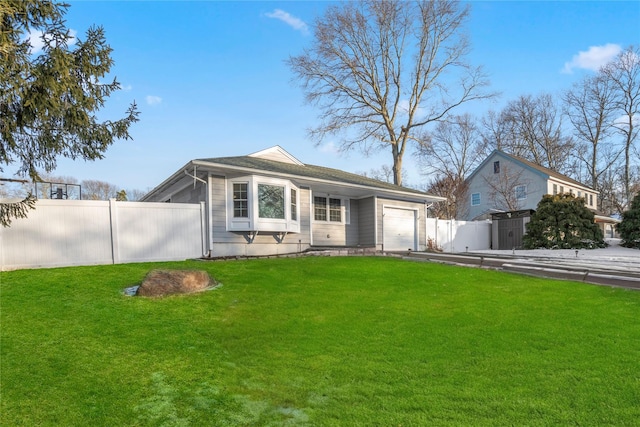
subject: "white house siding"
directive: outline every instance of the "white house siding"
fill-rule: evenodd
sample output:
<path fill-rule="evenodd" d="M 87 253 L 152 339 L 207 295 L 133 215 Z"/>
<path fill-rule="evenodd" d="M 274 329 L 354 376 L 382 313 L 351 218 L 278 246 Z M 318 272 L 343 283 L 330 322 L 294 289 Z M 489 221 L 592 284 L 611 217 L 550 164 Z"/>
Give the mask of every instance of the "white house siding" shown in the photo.
<path fill-rule="evenodd" d="M 198 203 L 202 201 L 206 200 L 206 185 L 201 182 L 196 180 L 195 185 L 190 185 L 172 195 L 171 198 L 171 203 Z"/>
<path fill-rule="evenodd" d="M 480 169 L 476 172 L 473 178 L 469 183 L 469 187 L 465 203 L 467 214 L 465 219 L 470 220 L 499 211 L 535 209 L 542 196 L 547 193 L 547 179 L 540 174 L 524 168 L 501 156 L 494 156 Z M 510 209 L 502 202 L 500 195 L 492 196 L 494 191 L 488 181 L 498 179 L 498 175 L 502 176 L 508 184 L 509 191 L 515 195 L 515 185 L 526 185 L 526 199 L 518 201 L 517 206 Z M 480 204 L 473 207 L 472 198 L 473 193 L 480 193 Z M 500 174 L 495 174 L 493 169 L 494 161 L 500 161 Z"/>
<path fill-rule="evenodd" d="M 548 181 L 547 186 L 547 194 L 551 194 L 570 193 L 577 197 L 582 197 L 585 199 L 585 203 L 587 207 L 594 210 L 597 209 L 598 197 L 598 193 L 585 187 L 579 186 L 574 183 L 560 180 L 552 176 Z"/>
<path fill-rule="evenodd" d="M 358 200 L 358 231 L 360 238 L 359 245 L 365 247 L 373 247 L 376 243 L 376 236 L 375 232 L 376 228 L 376 201 L 375 197 L 370 197 L 364 199 Z"/>
<path fill-rule="evenodd" d="M 345 209 L 343 205 L 342 218 L 342 222 L 338 223 L 326 221 L 314 221 L 314 216 L 313 207 L 310 211 L 310 216 L 312 224 L 313 242 L 313 246 L 355 246 L 359 244 L 358 239 L 358 219 L 357 215 L 358 209 L 358 200 L 350 200 L 350 218 L 348 224 L 347 222 Z"/>

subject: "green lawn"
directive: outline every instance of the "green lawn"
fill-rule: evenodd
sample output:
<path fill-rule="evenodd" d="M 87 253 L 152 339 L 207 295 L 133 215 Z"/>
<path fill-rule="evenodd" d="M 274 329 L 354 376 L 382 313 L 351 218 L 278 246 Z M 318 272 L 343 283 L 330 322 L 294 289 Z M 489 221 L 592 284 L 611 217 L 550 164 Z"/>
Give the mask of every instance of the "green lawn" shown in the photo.
<path fill-rule="evenodd" d="M 640 292 L 464 268 L 378 257 L 311 257 L 294 259 L 139 264 L 0 272 L 1 365 L 0 424 L 8 426 L 263 426 L 298 425 L 323 426 L 364 426 L 637 425 L 640 418 Z M 204 268 L 224 286 L 204 293 L 158 299 L 122 296 L 121 289 L 139 283 L 150 268 Z"/>

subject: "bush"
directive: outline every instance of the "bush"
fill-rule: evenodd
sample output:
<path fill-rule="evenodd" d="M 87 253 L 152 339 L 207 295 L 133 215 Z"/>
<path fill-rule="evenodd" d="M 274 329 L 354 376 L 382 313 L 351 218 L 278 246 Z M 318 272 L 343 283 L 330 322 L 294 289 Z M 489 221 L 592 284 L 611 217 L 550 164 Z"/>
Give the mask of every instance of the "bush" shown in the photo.
<path fill-rule="evenodd" d="M 630 209 L 622 213 L 622 220 L 616 227 L 622 239 L 621 245 L 627 247 L 640 249 L 640 192 L 634 198 L 631 203 Z"/>
<path fill-rule="evenodd" d="M 531 216 L 530 222 L 526 224 L 527 232 L 524 237 L 523 241 L 526 249 L 546 248 L 555 249 L 593 249 L 607 246 L 603 239 L 603 233 L 594 221 L 594 214 L 586 206 L 583 198 L 577 198 L 570 194 L 560 194 L 558 195 L 545 195 L 538 204 L 536 212 Z"/>

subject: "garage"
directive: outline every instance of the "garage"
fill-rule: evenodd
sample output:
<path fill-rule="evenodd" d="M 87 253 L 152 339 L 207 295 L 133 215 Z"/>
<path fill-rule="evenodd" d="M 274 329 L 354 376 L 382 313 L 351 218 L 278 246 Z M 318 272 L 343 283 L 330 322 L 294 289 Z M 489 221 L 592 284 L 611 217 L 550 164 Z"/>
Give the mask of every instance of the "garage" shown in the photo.
<path fill-rule="evenodd" d="M 383 211 L 383 249 L 387 251 L 412 250 L 416 250 L 417 239 L 416 220 L 416 211 L 408 209 L 385 207 Z"/>

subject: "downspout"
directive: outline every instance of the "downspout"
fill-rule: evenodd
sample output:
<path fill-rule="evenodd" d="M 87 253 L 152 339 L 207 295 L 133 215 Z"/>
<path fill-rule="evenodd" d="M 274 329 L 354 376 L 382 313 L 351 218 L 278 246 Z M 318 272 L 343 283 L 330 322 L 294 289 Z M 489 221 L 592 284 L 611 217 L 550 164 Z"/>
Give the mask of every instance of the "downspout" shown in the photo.
<path fill-rule="evenodd" d="M 309 240 L 309 244 L 311 248 L 314 244 L 313 239 L 313 230 L 314 212 L 313 197 L 313 193 L 311 188 L 309 188 Z"/>
<path fill-rule="evenodd" d="M 194 165 L 193 174 L 191 174 L 186 170 L 183 172 L 188 176 L 194 179 L 194 189 L 196 185 L 196 180 L 204 184 L 205 188 L 205 203 L 208 227 L 207 231 L 209 239 L 209 247 L 204 250 L 203 256 L 211 257 L 212 245 L 212 223 L 210 201 L 210 196 L 209 192 L 211 187 L 210 182 L 211 177 L 208 173 L 207 180 L 202 179 L 197 176 L 197 166 Z"/>

